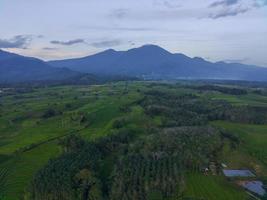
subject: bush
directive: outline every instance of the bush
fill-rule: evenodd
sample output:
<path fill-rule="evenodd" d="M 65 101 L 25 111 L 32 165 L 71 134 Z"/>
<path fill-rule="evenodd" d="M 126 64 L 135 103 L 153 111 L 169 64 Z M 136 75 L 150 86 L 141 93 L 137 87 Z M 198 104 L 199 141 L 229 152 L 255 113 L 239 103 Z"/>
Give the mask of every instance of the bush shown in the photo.
<path fill-rule="evenodd" d="M 114 129 L 118 129 L 122 128 L 126 125 L 127 121 L 125 118 L 118 118 L 120 119 L 116 119 L 113 123 L 112 126 Z"/>
<path fill-rule="evenodd" d="M 51 108 L 47 110 L 46 110 L 43 115 L 43 118 L 48 118 L 53 117 L 57 114 L 55 110 Z"/>

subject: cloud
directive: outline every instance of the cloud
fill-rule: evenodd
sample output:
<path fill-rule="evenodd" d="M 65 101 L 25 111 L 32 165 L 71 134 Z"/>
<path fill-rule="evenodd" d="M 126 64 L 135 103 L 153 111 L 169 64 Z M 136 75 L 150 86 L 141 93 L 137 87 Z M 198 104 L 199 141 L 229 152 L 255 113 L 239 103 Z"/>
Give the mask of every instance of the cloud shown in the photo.
<path fill-rule="evenodd" d="M 10 39 L 0 39 L 0 48 L 19 48 L 23 49 L 27 48 L 31 41 L 33 37 L 32 35 L 17 35 L 12 38 Z"/>
<path fill-rule="evenodd" d="M 138 27 L 113 27 L 109 28 L 106 28 L 106 30 L 110 30 L 121 31 L 153 31 L 157 30 L 156 28 L 152 28 Z"/>
<path fill-rule="evenodd" d="M 139 32 L 146 31 L 156 31 L 160 30 L 160 28 L 144 27 L 138 27 L 122 26 L 75 26 L 75 28 L 91 30 L 96 31 L 94 30 L 99 31 L 134 31 L 138 32 L 141 31 Z"/>
<path fill-rule="evenodd" d="M 218 0 L 214 2 L 209 5 L 210 9 L 211 8 L 222 6 L 224 7 L 237 6 L 235 5 L 241 6 L 246 4 L 250 6 L 252 8 L 258 8 L 262 7 L 267 6 L 267 0 L 245 0 L 247 1 L 243 0 Z"/>
<path fill-rule="evenodd" d="M 59 48 L 47 47 L 45 47 L 41 49 L 45 50 L 57 50 Z"/>
<path fill-rule="evenodd" d="M 223 0 L 219 1 L 216 1 L 209 5 L 211 6 L 208 7 L 212 7 L 225 6 L 230 6 L 238 4 L 240 0 Z"/>
<path fill-rule="evenodd" d="M 182 6 L 176 2 L 178 1 L 168 0 L 154 0 L 154 5 L 159 6 L 161 6 L 171 9 L 177 8 Z"/>
<path fill-rule="evenodd" d="M 98 48 L 112 47 L 117 46 L 123 43 L 122 42 L 121 40 L 107 40 L 105 41 L 96 42 L 89 44 L 92 46 Z"/>
<path fill-rule="evenodd" d="M 138 25 L 143 24 L 144 21 L 148 21 L 149 20 L 154 21 L 158 21 L 171 20 L 171 21 L 179 19 L 179 20 L 183 19 L 194 18 L 199 18 L 201 15 L 206 14 L 206 11 L 204 10 L 192 8 L 185 8 L 181 9 L 176 8 L 178 9 L 153 9 L 148 11 L 138 10 L 132 10 L 131 12 L 127 12 L 127 14 L 123 15 L 120 16 L 119 20 L 129 20 L 140 21 L 143 23 L 138 23 Z M 157 26 L 156 29 L 162 29 L 161 26 Z M 110 14 L 109 16 L 115 16 Z"/>
<path fill-rule="evenodd" d="M 267 0 L 258 0 L 260 1 L 254 0 L 254 7 L 256 8 L 260 8 L 266 6 L 267 6 Z"/>
<path fill-rule="evenodd" d="M 56 40 L 50 41 L 51 44 L 55 44 L 68 46 L 76 44 L 83 44 L 81 43 L 85 44 L 86 43 L 84 39 L 73 39 L 75 40 L 64 41 L 60 41 Z"/>
<path fill-rule="evenodd" d="M 208 17 L 214 19 L 222 18 L 224 17 L 237 16 L 237 15 L 245 13 L 254 9 L 259 6 L 257 0 L 249 0 L 245 1 L 239 0 L 218 0 L 209 5 L 209 8 L 212 8 L 213 11 L 212 12 Z"/>
<path fill-rule="evenodd" d="M 114 18 L 121 19 L 125 18 L 128 14 L 130 11 L 129 9 L 116 9 L 112 11 L 109 16 Z"/>
<path fill-rule="evenodd" d="M 211 14 L 210 13 L 209 18 L 216 19 L 226 17 L 233 16 L 237 16 L 237 15 L 245 13 L 249 11 L 250 10 L 249 8 L 245 8 L 237 7 L 238 8 L 230 9 L 225 9 L 218 12 L 219 13 Z"/>
<path fill-rule="evenodd" d="M 223 60 L 223 62 L 232 63 L 243 63 L 249 60 L 249 58 L 244 58 L 240 59 L 231 59 Z"/>

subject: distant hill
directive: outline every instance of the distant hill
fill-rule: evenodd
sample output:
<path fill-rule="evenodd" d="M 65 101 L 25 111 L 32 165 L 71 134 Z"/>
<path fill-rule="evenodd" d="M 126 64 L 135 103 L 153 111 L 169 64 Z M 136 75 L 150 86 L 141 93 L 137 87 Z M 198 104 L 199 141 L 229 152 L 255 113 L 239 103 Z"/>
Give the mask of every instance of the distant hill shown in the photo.
<path fill-rule="evenodd" d="M 215 79 L 238 80 L 261 81 L 267 81 L 267 68 L 255 66 L 246 65 L 235 63 L 230 64 L 223 62 L 212 63 L 200 58 L 191 58 L 182 54 L 173 54 L 158 46 L 152 45 L 146 45 L 139 48 L 131 49 L 127 51 L 116 51 L 111 49 L 97 54 L 81 58 L 70 59 L 64 60 L 50 61 L 49 64 L 56 67 L 64 67 L 76 71 L 96 74 L 101 75 L 115 75 L 138 76 L 142 76 L 148 78 L 173 78 L 200 79 Z"/>
<path fill-rule="evenodd" d="M 14 83 L 34 81 L 56 81 L 63 80 L 78 76 L 82 73 L 78 72 L 75 72 L 69 69 L 65 68 L 55 68 L 51 66 L 47 63 L 39 59 L 34 58 L 30 57 L 26 57 L 0 50 L 0 83 Z"/>

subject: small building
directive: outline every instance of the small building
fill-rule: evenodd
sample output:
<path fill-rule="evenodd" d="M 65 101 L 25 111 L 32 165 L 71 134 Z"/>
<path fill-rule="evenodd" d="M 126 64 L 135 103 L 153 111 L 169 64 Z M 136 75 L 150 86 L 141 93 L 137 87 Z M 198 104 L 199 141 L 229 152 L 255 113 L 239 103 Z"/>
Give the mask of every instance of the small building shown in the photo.
<path fill-rule="evenodd" d="M 224 175 L 227 177 L 255 177 L 255 175 L 249 170 L 223 170 Z"/>
<path fill-rule="evenodd" d="M 266 191 L 265 191 L 263 183 L 260 181 L 242 181 L 241 180 L 240 185 L 243 187 L 247 190 L 251 192 L 260 196 L 264 196 L 266 193 Z"/>

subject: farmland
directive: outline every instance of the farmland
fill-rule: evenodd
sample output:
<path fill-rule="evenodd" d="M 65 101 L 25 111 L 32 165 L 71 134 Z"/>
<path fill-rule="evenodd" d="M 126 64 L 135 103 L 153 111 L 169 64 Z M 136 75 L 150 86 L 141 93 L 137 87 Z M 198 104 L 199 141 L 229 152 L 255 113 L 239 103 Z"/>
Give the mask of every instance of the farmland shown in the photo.
<path fill-rule="evenodd" d="M 202 174 L 200 174 L 192 173 L 187 175 L 187 183 L 188 187 L 185 191 L 185 197 L 189 198 L 190 197 L 194 197 L 197 199 L 215 199 L 222 200 L 227 199 L 231 200 L 246 199 L 246 195 L 241 189 L 236 186 L 232 184 L 227 182 L 224 178 L 225 177 L 216 176 L 218 177 L 200 175 Z"/>
<path fill-rule="evenodd" d="M 89 179 L 96 180 L 87 197 L 98 199 L 155 199 L 186 199 L 190 198 L 197 199 L 248 199 L 249 197 L 244 190 L 222 176 L 220 167 L 220 163 L 226 163 L 229 168 L 248 168 L 254 171 L 259 178 L 265 181 L 267 172 L 267 130 L 266 121 L 267 95 L 254 93 L 250 87 L 241 87 L 248 93 L 240 95 L 207 90 L 205 91 L 179 83 L 172 83 L 128 82 L 107 83 L 103 85 L 69 86 L 54 86 L 38 88 L 32 88 L 28 90 L 12 89 L 0 96 L 0 197 L 6 200 L 29 199 L 79 199 L 84 193 L 80 188 L 85 176 L 92 174 Z M 217 170 L 216 175 L 209 174 L 203 175 L 203 169 L 209 166 L 211 162 L 217 163 Z M 254 113 L 260 113 L 261 119 Z M 75 163 L 71 167 L 66 163 Z M 62 187 L 56 185 L 62 181 Z M 65 174 L 63 180 L 60 174 Z M 75 182 L 78 176 L 80 181 Z M 49 190 L 52 196 L 47 195 Z M 245 117 L 248 113 L 252 115 Z M 55 181 L 56 176 L 60 177 Z"/>

